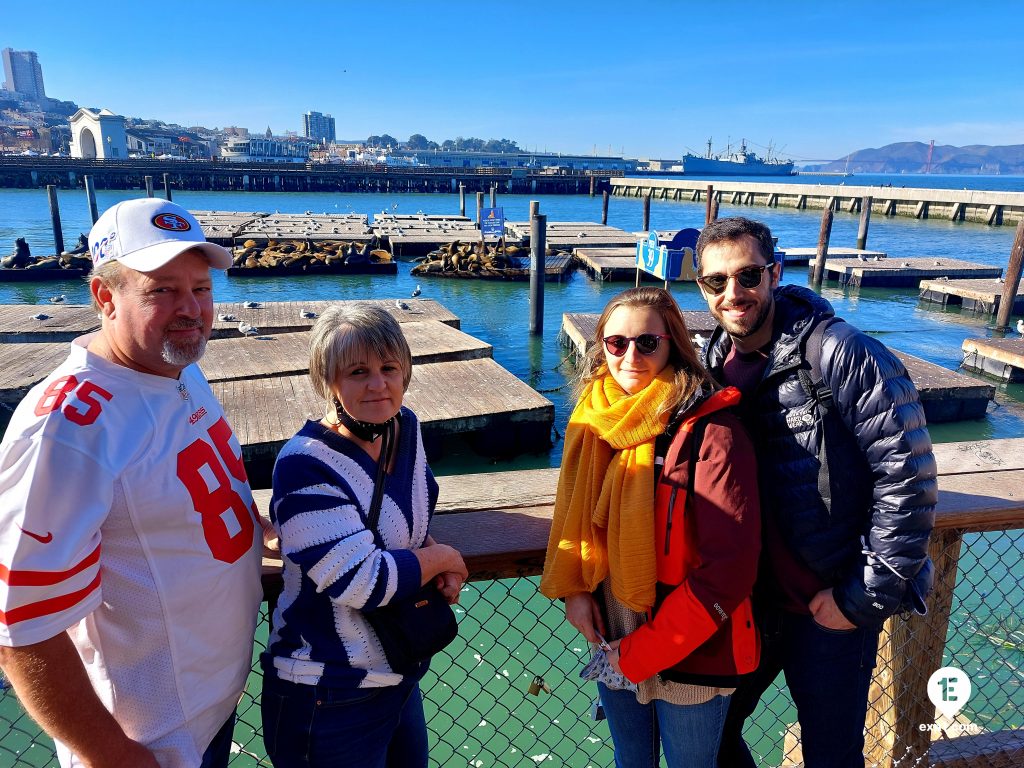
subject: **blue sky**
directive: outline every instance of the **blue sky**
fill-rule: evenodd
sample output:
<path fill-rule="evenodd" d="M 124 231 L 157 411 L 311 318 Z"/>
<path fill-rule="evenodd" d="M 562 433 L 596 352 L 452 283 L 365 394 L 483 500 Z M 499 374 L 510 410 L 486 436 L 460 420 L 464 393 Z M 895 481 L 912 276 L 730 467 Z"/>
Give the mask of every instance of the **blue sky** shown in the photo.
<path fill-rule="evenodd" d="M 837 159 L 857 149 L 904 141 L 962 144 L 1024 144 L 1024 44 L 1020 43 L 1024 4 L 1017 2 L 798 2 L 508 2 L 504 4 L 388 1 L 376 3 L 192 2 L 125 4 L 55 0 L 39 4 L 9 1 L 0 12 L 0 47 L 38 51 L 48 95 L 127 115 L 207 127 L 237 125 L 260 131 L 302 130 L 301 114 L 311 109 L 335 116 L 339 139 L 388 133 L 402 140 L 417 132 L 437 141 L 458 136 L 514 139 L 523 147 L 574 153 L 621 153 L 636 157 L 677 158 L 687 150 L 702 152 L 709 136 L 718 150 L 745 137 L 761 155 L 768 144 L 797 161 Z"/>

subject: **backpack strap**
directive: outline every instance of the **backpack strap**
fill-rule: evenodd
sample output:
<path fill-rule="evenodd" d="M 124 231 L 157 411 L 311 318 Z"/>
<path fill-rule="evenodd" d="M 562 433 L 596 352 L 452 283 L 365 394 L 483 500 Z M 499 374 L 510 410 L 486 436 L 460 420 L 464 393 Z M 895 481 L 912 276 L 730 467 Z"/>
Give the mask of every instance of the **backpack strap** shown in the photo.
<path fill-rule="evenodd" d="M 804 350 L 807 367 L 802 367 L 797 370 L 799 380 L 807 396 L 814 405 L 822 424 L 822 429 L 818 455 L 819 465 L 818 490 L 827 512 L 831 517 L 831 489 L 826 442 L 827 425 L 835 404 L 832 390 L 824 381 L 821 368 L 821 355 L 825 330 L 841 319 L 832 317 L 820 321 L 813 327 L 807 337 Z"/>

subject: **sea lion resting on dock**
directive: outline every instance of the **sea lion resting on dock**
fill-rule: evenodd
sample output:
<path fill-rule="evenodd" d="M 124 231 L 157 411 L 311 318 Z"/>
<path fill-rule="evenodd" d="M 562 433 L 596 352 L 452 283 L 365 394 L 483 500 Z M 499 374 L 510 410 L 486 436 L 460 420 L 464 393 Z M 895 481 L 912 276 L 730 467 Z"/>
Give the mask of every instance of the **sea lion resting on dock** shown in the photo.
<path fill-rule="evenodd" d="M 32 260 L 29 245 L 24 237 L 18 237 L 15 242 L 15 248 L 11 255 L 0 260 L 0 265 L 4 268 L 23 268 L 29 265 Z"/>

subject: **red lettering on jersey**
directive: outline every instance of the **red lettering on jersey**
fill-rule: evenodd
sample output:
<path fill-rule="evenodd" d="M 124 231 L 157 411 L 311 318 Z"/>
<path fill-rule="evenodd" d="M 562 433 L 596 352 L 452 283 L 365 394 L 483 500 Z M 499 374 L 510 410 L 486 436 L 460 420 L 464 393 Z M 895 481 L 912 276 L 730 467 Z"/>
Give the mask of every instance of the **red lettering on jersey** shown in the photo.
<path fill-rule="evenodd" d="M 189 425 L 195 425 L 203 416 L 207 415 L 206 407 L 201 407 L 189 417 Z"/>
<path fill-rule="evenodd" d="M 34 412 L 36 416 L 44 416 L 61 407 L 68 393 L 75 389 L 79 382 L 73 374 L 56 379 L 45 389 L 42 397 L 36 405 Z"/>
<path fill-rule="evenodd" d="M 70 421 L 81 426 L 87 426 L 93 424 L 101 413 L 102 403 L 99 398 L 106 401 L 111 401 L 114 395 L 90 381 L 83 381 L 80 387 L 76 376 L 68 375 L 54 380 L 45 390 L 34 410 L 36 416 L 45 416 L 60 408 L 65 417 Z M 74 391 L 78 401 L 86 406 L 84 410 L 74 407 L 71 403 L 67 403 L 67 395 Z"/>

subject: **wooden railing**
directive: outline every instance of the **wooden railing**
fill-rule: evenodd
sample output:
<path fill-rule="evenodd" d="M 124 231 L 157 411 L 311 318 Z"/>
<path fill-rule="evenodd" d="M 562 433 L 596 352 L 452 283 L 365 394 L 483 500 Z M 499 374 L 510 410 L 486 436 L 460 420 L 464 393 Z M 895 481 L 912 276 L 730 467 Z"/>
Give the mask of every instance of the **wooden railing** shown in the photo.
<path fill-rule="evenodd" d="M 907 765 L 926 765 L 947 768 L 1024 765 L 1024 736 L 1020 730 L 974 733 L 948 738 L 932 724 L 941 721 L 927 695 L 927 680 L 942 665 L 964 533 L 1024 528 L 1024 439 L 943 444 L 935 447 L 940 473 L 940 494 L 930 551 L 936 570 L 935 588 L 928 600 L 928 615 L 887 620 L 880 639 L 878 662 L 870 694 L 865 753 L 868 765 L 884 768 Z M 435 538 L 458 548 L 464 555 L 473 581 L 538 575 L 542 568 L 558 473 L 557 469 L 535 470 L 442 477 L 440 502 L 432 528 Z M 264 585 L 271 600 L 280 589 L 279 561 L 266 560 Z M 783 765 L 800 765 L 798 728 L 790 727 Z M 1018 562 L 1007 565 L 1009 572 L 1024 573 L 1024 555 L 1017 549 Z M 270 491 L 256 491 L 257 503 L 265 511 Z"/>

